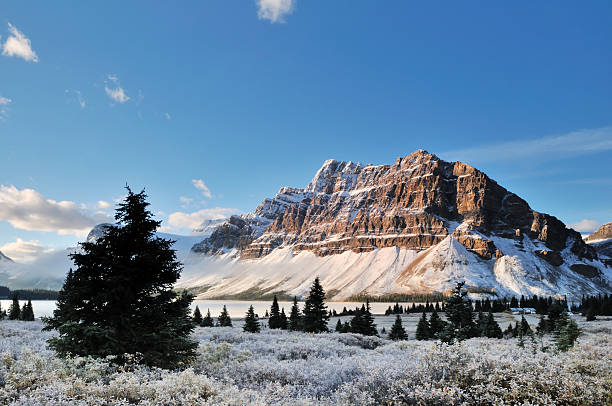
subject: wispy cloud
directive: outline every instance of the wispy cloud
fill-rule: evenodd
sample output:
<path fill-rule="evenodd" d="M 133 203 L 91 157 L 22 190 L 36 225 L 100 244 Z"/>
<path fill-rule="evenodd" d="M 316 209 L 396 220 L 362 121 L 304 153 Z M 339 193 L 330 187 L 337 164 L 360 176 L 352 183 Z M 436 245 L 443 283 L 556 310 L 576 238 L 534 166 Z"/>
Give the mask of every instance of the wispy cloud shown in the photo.
<path fill-rule="evenodd" d="M 12 102 L 12 100 L 8 98 L 0 96 L 0 121 L 1 121 L 5 120 L 8 116 L 8 107 Z"/>
<path fill-rule="evenodd" d="M 167 111 L 165 114 L 164 112 L 164 118 L 165 116 L 166 120 L 171 120 L 171 116 Z"/>
<path fill-rule="evenodd" d="M 81 237 L 85 236 L 94 224 L 110 221 L 110 217 L 102 213 L 89 213 L 72 201 L 57 201 L 45 198 L 42 194 L 32 189 L 18 189 L 17 187 L 0 185 L 0 221 L 6 221 L 15 228 L 24 230 L 52 232 L 62 235 L 72 234 Z"/>
<path fill-rule="evenodd" d="M 29 263 L 34 261 L 42 255 L 51 253 L 55 251 L 52 247 L 46 246 L 42 244 L 37 240 L 26 241 L 18 237 L 17 240 L 0 246 L 0 251 L 16 262 L 23 263 Z"/>
<path fill-rule="evenodd" d="M 18 57 L 30 62 L 38 62 L 39 60 L 37 55 L 33 50 L 31 46 L 31 41 L 26 36 L 10 23 L 8 25 L 10 34 L 9 36 L 2 46 L 2 55 Z"/>
<path fill-rule="evenodd" d="M 112 204 L 106 201 L 101 200 L 97 202 L 96 207 L 97 209 L 104 210 L 110 209 L 114 206 Z"/>
<path fill-rule="evenodd" d="M 272 23 L 285 23 L 285 15 L 291 14 L 294 9 L 295 5 L 295 0 L 257 0 L 258 12 L 258 18 L 268 20 Z"/>
<path fill-rule="evenodd" d="M 66 89 L 65 92 L 68 95 L 74 95 L 74 99 L 71 97 L 69 98 L 76 101 L 81 108 L 83 110 L 86 106 L 86 101 L 83 96 L 80 90 L 70 90 Z"/>
<path fill-rule="evenodd" d="M 112 74 L 108 74 L 105 83 L 105 91 L 108 97 L 112 100 L 118 103 L 122 104 L 130 100 L 130 98 L 125 91 L 121 86 L 117 75 Z"/>
<path fill-rule="evenodd" d="M 604 128 L 580 130 L 557 136 L 544 137 L 528 140 L 514 141 L 478 147 L 454 150 L 440 154 L 443 158 L 468 162 L 515 161 L 520 159 L 524 160 L 536 157 L 540 161 L 558 159 L 563 156 L 578 156 L 592 153 L 612 150 L 612 127 L 602 127 Z"/>
<path fill-rule="evenodd" d="M 584 219 L 574 224 L 570 224 L 569 227 L 579 232 L 584 233 L 591 233 L 597 230 L 601 225 L 601 223 L 594 220 Z"/>
<path fill-rule="evenodd" d="M 195 188 L 201 191 L 202 195 L 207 198 L 211 198 L 212 196 L 210 190 L 206 185 L 201 179 L 193 179 L 192 182 Z"/>

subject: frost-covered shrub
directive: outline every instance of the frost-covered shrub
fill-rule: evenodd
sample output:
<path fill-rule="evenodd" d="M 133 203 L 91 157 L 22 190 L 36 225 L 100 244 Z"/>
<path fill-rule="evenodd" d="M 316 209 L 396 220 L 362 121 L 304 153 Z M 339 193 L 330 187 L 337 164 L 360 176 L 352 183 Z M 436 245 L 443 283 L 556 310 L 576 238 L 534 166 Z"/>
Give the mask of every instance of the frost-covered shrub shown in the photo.
<path fill-rule="evenodd" d="M 468 404 L 523 405 L 597 405 L 610 404 L 612 397 L 612 321 L 598 321 L 580 325 L 586 332 L 567 353 L 542 352 L 540 343 L 519 348 L 515 340 L 472 339 L 450 346 L 431 341 L 390 341 L 374 337 L 333 333 L 316 335 L 267 329 L 258 334 L 243 333 L 239 328 L 197 328 L 193 338 L 200 342 L 197 359 L 188 369 L 173 371 L 144 367 L 136 364 L 117 366 L 108 359 L 102 360 L 83 357 L 61 360 L 46 348 L 45 340 L 53 333 L 40 332 L 41 324 L 3 321 L 0 325 L 0 404 L 19 405 L 282 405 L 451 405 Z"/>

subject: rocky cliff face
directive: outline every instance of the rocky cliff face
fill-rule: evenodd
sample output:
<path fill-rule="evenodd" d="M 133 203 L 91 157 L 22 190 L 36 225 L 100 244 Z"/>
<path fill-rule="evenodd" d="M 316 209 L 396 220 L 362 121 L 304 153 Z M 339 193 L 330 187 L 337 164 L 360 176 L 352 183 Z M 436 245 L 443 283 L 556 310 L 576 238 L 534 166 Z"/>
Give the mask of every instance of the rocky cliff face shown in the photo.
<path fill-rule="evenodd" d="M 612 258 L 612 222 L 603 225 L 594 233 L 588 236 L 585 240 L 588 244 L 595 248 L 598 253 L 605 256 Z M 612 267 L 612 259 L 606 259 L 606 263 L 609 263 Z"/>
<path fill-rule="evenodd" d="M 232 218 L 215 229 L 211 236 L 193 247 L 193 251 L 213 255 L 229 253 L 243 261 L 262 260 L 278 250 L 290 249 L 294 257 L 305 252 L 320 258 L 348 253 L 363 254 L 390 248 L 409 251 L 415 254 L 414 263 L 405 262 L 404 269 L 396 270 L 388 289 L 405 290 L 411 275 L 421 272 L 418 265 L 424 257 L 442 246 L 455 253 L 467 252 L 472 261 L 487 262 L 493 277 L 500 279 L 504 269 L 516 269 L 516 258 L 520 257 L 533 262 L 530 269 L 521 268 L 521 272 L 543 273 L 550 271 L 550 277 L 558 279 L 566 273 L 593 284 L 602 274 L 596 250 L 585 243 L 578 232 L 568 228 L 555 217 L 532 210 L 525 201 L 470 165 L 459 162 L 446 162 L 422 149 L 387 165 L 363 165 L 351 162 L 326 161 L 310 183 L 303 189 L 283 187 L 274 198 L 264 200 L 253 213 Z M 446 265 L 435 267 L 446 273 L 452 264 L 435 260 Z M 595 268 L 588 271 L 583 267 L 570 267 L 577 264 Z M 608 283 L 603 276 L 602 286 Z M 361 293 L 369 291 L 365 286 Z"/>

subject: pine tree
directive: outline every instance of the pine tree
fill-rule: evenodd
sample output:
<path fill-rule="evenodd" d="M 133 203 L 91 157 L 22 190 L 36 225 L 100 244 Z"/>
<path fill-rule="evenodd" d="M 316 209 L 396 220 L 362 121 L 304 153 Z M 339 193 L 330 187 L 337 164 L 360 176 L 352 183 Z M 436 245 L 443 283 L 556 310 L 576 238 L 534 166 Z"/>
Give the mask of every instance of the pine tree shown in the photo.
<path fill-rule="evenodd" d="M 408 338 L 407 334 L 402 324 L 401 316 L 398 314 L 389 334 L 388 338 L 392 340 L 407 340 Z"/>
<path fill-rule="evenodd" d="M 223 327 L 232 327 L 232 323 L 231 318 L 227 310 L 226 305 L 224 305 L 222 311 L 218 317 L 218 326 Z"/>
<path fill-rule="evenodd" d="M 338 319 L 335 329 L 336 332 L 342 332 L 342 331 L 343 326 L 341 321 L 342 320 Z"/>
<path fill-rule="evenodd" d="M 477 324 L 478 335 L 481 337 L 485 336 L 487 328 L 487 318 L 486 320 L 482 312 L 483 311 L 478 311 L 478 315 L 476 324 Z"/>
<path fill-rule="evenodd" d="M 285 330 L 289 329 L 288 328 L 288 320 L 284 310 L 284 308 L 281 309 L 280 318 L 280 329 Z"/>
<path fill-rule="evenodd" d="M 327 321 L 330 317 L 324 302 L 325 297 L 325 293 L 321 285 L 318 277 L 316 277 L 310 290 L 309 296 L 305 304 L 303 313 L 304 313 L 304 332 L 316 333 L 327 332 Z"/>
<path fill-rule="evenodd" d="M 484 336 L 491 338 L 502 338 L 503 336 L 502 330 L 497 322 L 494 318 L 493 313 L 489 311 L 486 321 L 486 329 L 484 332 Z"/>
<path fill-rule="evenodd" d="M 419 320 L 418 325 L 417 323 L 416 338 L 418 340 L 426 340 L 430 338 L 431 338 L 431 333 L 429 324 L 427 320 L 425 311 L 424 310 L 422 316 Z"/>
<path fill-rule="evenodd" d="M 69 255 L 76 266 L 71 276 L 70 289 L 63 288 L 63 297 L 52 317 L 46 320 L 46 329 L 58 329 L 59 335 L 50 339 L 49 344 L 60 356 L 73 355 L 101 357 L 114 356 L 118 363 L 125 361 L 124 354 L 142 354 L 141 362 L 148 365 L 165 368 L 175 368 L 186 364 L 195 357 L 197 345 L 189 336 L 194 327 L 188 310 L 194 296 L 186 294 L 179 295 L 173 289 L 173 285 L 179 278 L 182 268 L 172 247 L 173 241 L 156 237 L 155 232 L 162 222 L 154 220 L 149 210 L 145 192 L 134 193 L 126 186 L 128 195 L 116 210 L 115 219 L 118 224 L 106 226 L 104 235 L 96 240 L 80 243 L 80 251 Z"/>
<path fill-rule="evenodd" d="M 201 326 L 203 320 L 202 315 L 198 306 L 196 306 L 196 307 L 193 314 L 193 321 L 196 326 Z"/>
<path fill-rule="evenodd" d="M 342 333 L 347 333 L 351 332 L 351 326 L 349 322 L 348 321 L 344 323 L 342 327 Z"/>
<path fill-rule="evenodd" d="M 361 334 L 369 336 L 378 336 L 378 331 L 374 322 L 374 318 L 371 312 L 371 307 L 369 301 L 370 300 L 366 300 L 365 310 L 362 316 L 363 323 L 362 324 L 362 329 Z"/>
<path fill-rule="evenodd" d="M 301 331 L 303 326 L 297 299 L 295 296 L 294 299 L 290 314 L 289 321 L 289 330 L 294 331 Z"/>
<path fill-rule="evenodd" d="M 437 311 L 438 310 L 434 310 L 430 316 L 429 324 L 431 336 L 433 338 L 439 338 L 441 333 L 444 329 L 446 323 L 441 319 Z"/>
<path fill-rule="evenodd" d="M 32 305 L 31 300 L 27 300 L 29 301 L 23 305 L 20 315 L 20 320 L 27 321 L 34 321 L 35 319 Z"/>
<path fill-rule="evenodd" d="M 208 308 L 206 316 L 202 319 L 201 326 L 204 327 L 212 327 L 214 326 L 214 322 L 212 317 L 211 316 L 210 311 Z"/>
<path fill-rule="evenodd" d="M 520 327 L 519 327 L 522 334 L 524 335 L 528 335 L 532 334 L 532 331 L 530 326 L 524 316 L 525 315 L 522 315 L 521 320 Z"/>
<path fill-rule="evenodd" d="M 441 340 L 446 343 L 452 344 L 456 341 L 461 341 L 478 335 L 477 328 L 474 322 L 473 317 L 472 306 L 470 302 L 466 297 L 467 293 L 463 290 L 464 282 L 458 282 L 451 297 L 448 298 L 445 303 L 445 309 L 446 317 L 448 322 L 440 336 Z"/>
<path fill-rule="evenodd" d="M 19 320 L 21 316 L 21 311 L 17 294 L 14 294 L 12 299 L 12 303 L 9 308 L 8 315 L 8 319 L 11 320 Z"/>
<path fill-rule="evenodd" d="M 259 333 L 260 331 L 260 325 L 257 316 L 255 315 L 253 306 L 251 305 L 248 310 L 246 314 L 245 322 L 243 326 L 243 331 L 253 333 Z"/>
<path fill-rule="evenodd" d="M 572 347 L 573 347 L 577 339 L 581 334 L 582 332 L 574 320 L 568 317 L 567 321 L 558 327 L 558 331 L 555 336 L 555 343 L 558 350 L 563 352 L 568 351 Z"/>
<path fill-rule="evenodd" d="M 270 329 L 279 329 L 281 326 L 280 314 L 279 307 L 276 294 L 274 296 L 273 301 L 270 312 L 268 323 Z"/>

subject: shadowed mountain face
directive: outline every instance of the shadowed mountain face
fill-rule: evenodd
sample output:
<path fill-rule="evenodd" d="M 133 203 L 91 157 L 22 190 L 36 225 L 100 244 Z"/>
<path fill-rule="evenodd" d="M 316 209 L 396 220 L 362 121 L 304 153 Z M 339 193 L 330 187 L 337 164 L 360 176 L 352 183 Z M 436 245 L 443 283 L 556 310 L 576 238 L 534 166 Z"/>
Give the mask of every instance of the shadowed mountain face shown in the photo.
<path fill-rule="evenodd" d="M 578 232 L 568 228 L 555 217 L 532 210 L 524 200 L 508 191 L 482 172 L 462 162 L 446 162 L 422 149 L 387 165 L 362 165 L 358 163 L 327 160 L 306 188 L 282 188 L 274 198 L 264 200 L 252 213 L 233 217 L 216 228 L 210 236 L 191 248 L 195 252 L 226 259 L 240 267 L 239 272 L 226 263 L 219 272 L 210 272 L 200 279 L 196 271 L 184 281 L 186 286 L 207 286 L 202 297 L 221 296 L 241 288 L 252 275 L 244 265 L 284 263 L 283 271 L 252 271 L 258 275 L 246 289 L 300 293 L 298 280 L 306 271 L 298 271 L 301 258 L 309 257 L 310 266 L 315 266 L 323 279 L 328 278 L 327 288 L 335 290 L 338 298 L 361 293 L 379 294 L 409 292 L 444 291 L 458 278 L 467 279 L 474 289 L 527 294 L 559 293 L 558 288 L 588 291 L 609 290 L 609 270 L 598 258 L 596 250 L 584 242 Z M 222 284 L 239 276 L 242 283 L 226 289 L 218 286 L 217 275 Z M 335 255 L 353 259 L 341 266 Z M 371 262 L 366 266 L 360 262 L 366 259 Z"/>
<path fill-rule="evenodd" d="M 5 255 L 0 251 L 0 263 L 5 262 L 13 262 L 10 258 Z"/>
<path fill-rule="evenodd" d="M 593 247 L 595 248 L 598 254 L 606 256 L 612 258 L 612 222 L 603 225 L 595 232 L 586 237 L 585 241 Z M 606 261 L 612 264 L 612 259 Z"/>

